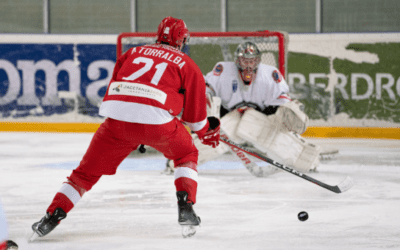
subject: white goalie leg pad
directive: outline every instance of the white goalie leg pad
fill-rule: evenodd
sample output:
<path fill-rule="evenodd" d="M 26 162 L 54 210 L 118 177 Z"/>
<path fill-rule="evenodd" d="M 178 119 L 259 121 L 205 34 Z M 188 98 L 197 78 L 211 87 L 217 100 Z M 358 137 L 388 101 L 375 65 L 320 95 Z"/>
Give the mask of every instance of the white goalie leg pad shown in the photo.
<path fill-rule="evenodd" d="M 191 135 L 193 136 L 194 143 L 199 152 L 198 162 L 198 166 L 199 166 L 209 161 L 214 159 L 223 154 L 229 151 L 229 147 L 225 144 L 223 143 L 219 143 L 219 144 L 215 149 L 210 146 L 202 144 L 200 140 L 196 134 Z"/>
<path fill-rule="evenodd" d="M 298 134 L 294 133 L 289 133 L 291 134 L 299 139 L 304 146 L 302 151 L 294 165 L 295 168 L 299 170 L 304 172 L 312 170 L 315 171 L 318 166 L 320 162 L 320 154 L 322 151 L 322 147 L 319 145 L 313 144 L 309 142 Z"/>
<path fill-rule="evenodd" d="M 301 172 L 307 172 L 310 170 L 314 170 L 319 164 L 319 155 L 322 149 L 321 146 L 311 144 L 299 135 L 292 132 L 282 132 L 279 128 L 279 123 L 274 115 L 267 116 L 260 112 L 252 109 L 246 111 L 237 127 L 236 135 L 244 140 L 253 144 L 255 148 L 256 148 L 279 162 L 292 167 Z"/>
<path fill-rule="evenodd" d="M 226 134 L 229 138 L 239 144 L 245 142 L 241 138 L 237 136 L 236 132 L 239 124 L 242 118 L 242 114 L 235 109 L 224 116 L 220 119 L 221 125 L 221 133 L 222 133 Z"/>
<path fill-rule="evenodd" d="M 214 96 L 209 95 L 211 94 L 207 94 L 207 104 L 206 108 L 207 112 L 207 116 L 213 116 L 219 118 L 220 118 L 220 114 L 221 102 L 222 102 L 220 97 Z"/>
<path fill-rule="evenodd" d="M 258 149 L 264 153 L 267 153 L 266 149 L 268 149 L 274 138 L 278 132 L 278 128 L 275 119 L 274 115 L 267 116 L 260 112 L 253 109 L 248 109 L 243 115 L 238 125 L 237 126 L 235 135 L 240 138 L 244 141 L 250 142 Z M 235 139 L 232 140 L 236 141 Z"/>
<path fill-rule="evenodd" d="M 308 143 L 305 139 L 294 133 L 290 132 L 278 132 L 267 150 L 272 157 L 276 157 L 278 161 L 282 161 L 283 164 L 293 167 L 296 170 L 304 173 L 317 168 L 319 164 L 319 155 L 322 149 L 321 146 Z"/>

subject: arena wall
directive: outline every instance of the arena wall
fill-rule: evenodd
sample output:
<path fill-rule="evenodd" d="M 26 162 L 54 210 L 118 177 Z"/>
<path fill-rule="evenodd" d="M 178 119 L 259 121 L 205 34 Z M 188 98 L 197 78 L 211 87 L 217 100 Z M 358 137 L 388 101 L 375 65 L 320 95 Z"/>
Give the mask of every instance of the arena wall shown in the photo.
<path fill-rule="evenodd" d="M 289 34 L 288 73 L 287 81 L 291 87 L 292 97 L 302 101 L 310 118 L 310 126 L 304 136 L 317 137 L 343 137 L 400 139 L 400 33 L 371 33 L 349 34 Z M 104 119 L 97 114 L 99 105 L 115 64 L 117 35 L 20 35 L 0 35 L 0 131 L 63 132 L 94 132 Z"/>

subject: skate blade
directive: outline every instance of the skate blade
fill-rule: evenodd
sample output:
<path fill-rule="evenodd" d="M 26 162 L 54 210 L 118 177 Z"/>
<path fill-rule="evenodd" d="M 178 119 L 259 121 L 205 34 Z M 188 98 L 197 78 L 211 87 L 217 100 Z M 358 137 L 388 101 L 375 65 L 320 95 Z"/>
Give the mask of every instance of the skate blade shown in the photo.
<path fill-rule="evenodd" d="M 32 242 L 38 238 L 40 236 L 35 232 L 34 231 L 31 237 L 30 236 L 29 242 Z"/>
<path fill-rule="evenodd" d="M 183 238 L 187 238 L 192 236 L 196 233 L 198 226 L 188 225 L 182 225 L 182 234 Z"/>

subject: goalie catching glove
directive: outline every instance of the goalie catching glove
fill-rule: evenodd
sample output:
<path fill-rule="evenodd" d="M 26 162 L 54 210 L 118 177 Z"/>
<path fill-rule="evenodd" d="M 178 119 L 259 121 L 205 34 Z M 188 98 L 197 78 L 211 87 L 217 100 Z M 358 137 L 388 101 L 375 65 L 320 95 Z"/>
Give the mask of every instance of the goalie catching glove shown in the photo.
<path fill-rule="evenodd" d="M 284 132 L 289 132 L 289 131 L 301 134 L 305 132 L 307 128 L 309 120 L 308 116 L 304 112 L 304 106 L 301 102 L 297 100 L 293 100 L 280 106 L 275 114 L 275 119 L 278 124 L 282 124 L 280 129 Z"/>
<path fill-rule="evenodd" d="M 207 125 L 201 130 L 196 132 L 200 140 L 204 145 L 208 145 L 214 147 L 212 148 L 216 148 L 219 144 L 220 134 L 220 120 L 215 117 L 211 116 L 207 118 L 208 120 L 208 125 Z"/>

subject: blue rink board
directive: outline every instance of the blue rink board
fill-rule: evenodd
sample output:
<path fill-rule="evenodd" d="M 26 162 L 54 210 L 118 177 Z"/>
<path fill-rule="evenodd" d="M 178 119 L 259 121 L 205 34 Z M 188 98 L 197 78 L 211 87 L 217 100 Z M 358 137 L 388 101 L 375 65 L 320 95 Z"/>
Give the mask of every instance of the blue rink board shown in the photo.
<path fill-rule="evenodd" d="M 142 171 L 163 170 L 166 165 L 166 160 L 157 160 L 145 159 L 147 160 L 139 159 L 125 159 L 118 168 L 119 171 L 123 170 L 128 171 Z M 204 170 L 217 170 L 242 169 L 245 167 L 239 162 L 214 161 L 210 161 L 198 167 L 199 169 Z M 44 167 L 58 169 L 68 169 L 73 170 L 79 165 L 79 161 L 70 161 L 68 162 L 64 162 L 39 165 L 39 167 Z M 261 166 L 262 164 L 256 163 Z"/>

